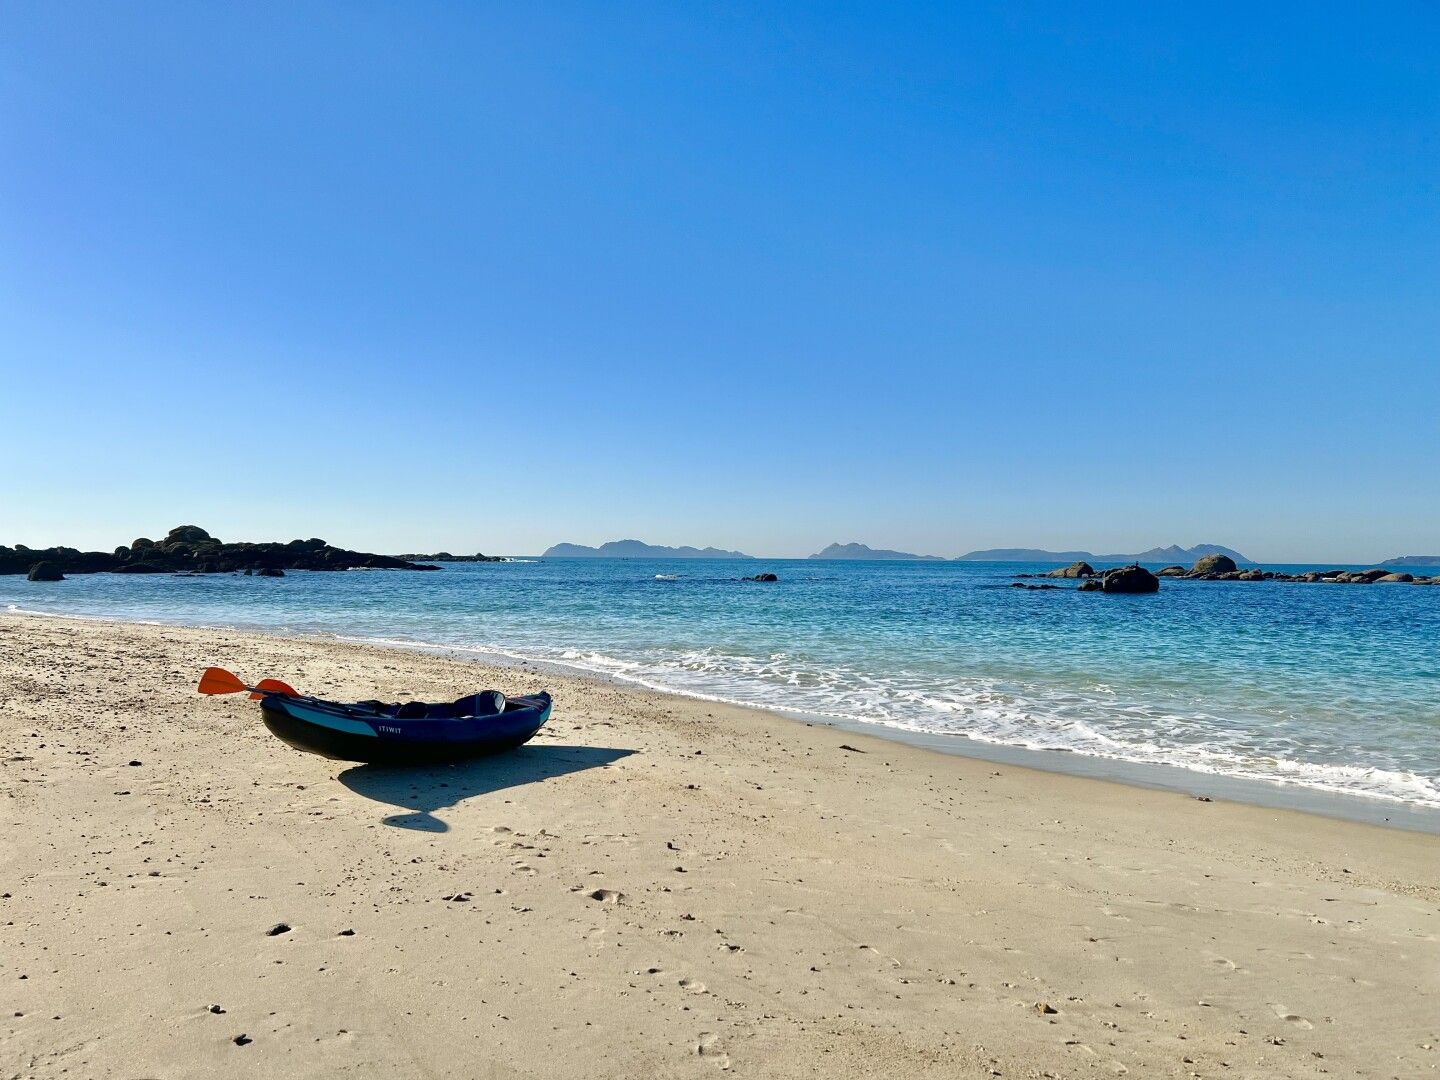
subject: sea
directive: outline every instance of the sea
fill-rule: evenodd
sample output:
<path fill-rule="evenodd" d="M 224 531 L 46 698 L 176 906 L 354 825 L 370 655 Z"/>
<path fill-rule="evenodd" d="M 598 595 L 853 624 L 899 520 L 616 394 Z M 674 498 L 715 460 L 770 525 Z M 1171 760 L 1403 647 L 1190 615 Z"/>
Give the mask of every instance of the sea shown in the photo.
<path fill-rule="evenodd" d="M 503 662 L 527 660 L 695 697 L 762 707 L 795 717 L 996 760 L 1440 831 L 1440 587 L 1164 580 L 1156 595 L 1106 594 L 1012 589 L 1017 576 L 1051 568 L 1030 563 L 541 558 L 495 563 L 449 563 L 438 572 L 292 572 L 282 577 L 81 574 L 55 584 L 0 576 L 0 610 L 248 629 L 449 650 Z M 766 570 L 779 576 L 773 584 L 741 580 Z"/>

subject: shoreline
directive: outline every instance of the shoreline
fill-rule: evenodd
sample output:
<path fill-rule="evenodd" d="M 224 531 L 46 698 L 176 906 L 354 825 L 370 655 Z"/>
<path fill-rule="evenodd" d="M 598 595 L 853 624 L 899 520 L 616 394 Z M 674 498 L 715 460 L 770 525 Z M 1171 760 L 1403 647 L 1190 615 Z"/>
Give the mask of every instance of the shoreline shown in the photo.
<path fill-rule="evenodd" d="M 180 627 L 246 634 L 305 642 L 334 642 L 446 657 L 503 668 L 525 666 L 607 685 L 635 688 L 688 701 L 724 705 L 803 724 L 820 725 L 943 754 L 1060 775 L 1238 803 L 1254 807 L 1293 811 L 1339 820 L 1440 835 L 1440 809 L 1388 798 L 1333 790 L 1303 783 L 1202 771 L 1178 764 L 1143 762 L 1066 750 L 1033 748 L 950 733 L 931 733 L 833 714 L 759 705 L 741 700 L 674 688 L 581 664 L 531 656 L 494 647 L 464 646 L 330 633 L 282 632 L 264 628 L 121 619 L 13 608 L 0 617 L 26 617 L 128 625 Z"/>
<path fill-rule="evenodd" d="M 646 692 L 740 709 L 811 726 L 821 726 L 941 754 L 1046 773 L 1196 797 L 1219 799 L 1253 807 L 1302 813 L 1342 821 L 1440 835 L 1440 809 L 1380 797 L 1328 790 L 1299 783 L 1203 772 L 1180 765 L 1138 762 L 1071 751 L 1025 747 L 953 734 L 930 733 L 836 715 L 776 707 L 770 708 L 735 699 L 690 692 L 580 665 L 492 649 L 362 637 L 314 635 L 313 641 L 334 640 L 357 645 L 411 651 L 506 667 L 521 665 L 608 685 L 640 688 Z"/>
<path fill-rule="evenodd" d="M 189 627 L 0 615 L 0 725 L 9 743 L 0 771 L 8 828 L 0 832 L 6 970 L 24 976 L 0 1025 L 0 1053 L 38 1075 L 327 1075 L 534 1078 L 542 1045 L 545 1076 L 822 1077 L 884 1073 L 920 1077 L 1177 1075 L 1412 1076 L 1435 1067 L 1440 993 L 1440 841 L 1434 836 L 987 762 L 766 713 L 517 666 L 504 668 L 394 648 Z M 492 759 L 433 769 L 374 769 L 293 752 L 261 727 L 252 703 L 196 696 L 193 681 L 209 663 L 280 677 L 325 697 L 441 700 L 477 684 L 556 692 L 556 716 L 531 745 Z"/>

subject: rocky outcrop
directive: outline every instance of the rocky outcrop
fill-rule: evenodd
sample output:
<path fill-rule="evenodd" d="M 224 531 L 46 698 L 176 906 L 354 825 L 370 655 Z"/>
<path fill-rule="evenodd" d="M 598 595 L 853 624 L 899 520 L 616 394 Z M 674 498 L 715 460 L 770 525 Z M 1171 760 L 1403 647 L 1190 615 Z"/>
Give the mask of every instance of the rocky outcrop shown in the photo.
<path fill-rule="evenodd" d="M 55 562 L 41 561 L 34 564 L 27 573 L 27 580 L 34 582 L 56 582 L 64 580 L 64 575 L 61 569 Z"/>
<path fill-rule="evenodd" d="M 777 574 L 767 572 L 748 577 L 742 578 L 745 581 L 762 582 L 766 583 L 779 581 Z"/>
<path fill-rule="evenodd" d="M 1047 577 L 1072 579 L 1087 578 L 1095 576 L 1096 570 L 1086 561 L 1076 561 L 1068 566 L 1051 571 L 1046 574 Z"/>
<path fill-rule="evenodd" d="M 1103 582 L 1097 578 L 1091 578 L 1081 582 L 1077 587 L 1077 591 L 1083 592 L 1092 591 L 1102 591 L 1103 587 Z"/>
<path fill-rule="evenodd" d="M 1191 577 L 1207 577 L 1236 572 L 1237 566 L 1234 560 L 1224 554 L 1210 554 L 1198 559 L 1186 576 Z"/>
<path fill-rule="evenodd" d="M 255 572 L 256 576 L 280 578 L 286 576 L 284 570 L 276 567 L 263 567 Z"/>
<path fill-rule="evenodd" d="M 1410 583 L 1416 580 L 1414 576 L 1406 572 L 1391 572 L 1379 577 L 1374 580 L 1378 583 Z"/>
<path fill-rule="evenodd" d="M 1035 591 L 1050 590 L 1062 590 L 1061 586 L 1050 584 L 1030 584 L 1023 582 L 1017 581 L 1012 583 L 1007 587 L 1011 588 Z"/>
<path fill-rule="evenodd" d="M 103 572 L 134 573 L 223 573 L 268 570 L 346 570 L 356 568 L 422 570 L 439 568 L 410 560 L 334 547 L 323 539 L 293 540 L 287 543 L 225 543 L 198 526 L 184 525 L 171 530 L 159 543 L 143 537 L 109 552 L 82 552 L 74 548 L 54 547 L 36 551 L 19 544 L 12 548 L 0 545 L 0 574 L 23 574 L 40 562 L 55 564 L 63 575 Z"/>
<path fill-rule="evenodd" d="M 1159 579 L 1147 569 L 1135 564 L 1135 565 L 1107 570 L 1101 579 L 1102 592 L 1111 593 L 1122 593 L 1133 594 L 1158 592 L 1160 584 Z"/>
<path fill-rule="evenodd" d="M 1181 577 L 1185 576 L 1187 572 L 1186 568 L 1180 565 L 1171 565 L 1163 568 L 1155 572 L 1158 577 Z"/>
<path fill-rule="evenodd" d="M 444 551 L 433 554 L 405 554 L 394 556 L 398 559 L 410 562 L 423 563 L 450 562 L 475 563 L 506 562 L 511 561 L 503 556 L 489 556 L 478 552 L 472 555 L 455 555 Z"/>

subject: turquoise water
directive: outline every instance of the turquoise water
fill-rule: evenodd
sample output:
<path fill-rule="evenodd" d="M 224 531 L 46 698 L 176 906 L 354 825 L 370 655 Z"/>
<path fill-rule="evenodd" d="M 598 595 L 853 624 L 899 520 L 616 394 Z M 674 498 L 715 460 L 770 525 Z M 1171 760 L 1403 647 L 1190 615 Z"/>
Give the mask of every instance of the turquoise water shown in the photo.
<path fill-rule="evenodd" d="M 1119 596 L 1007 589 L 1016 572 L 1036 572 L 1034 564 L 896 563 L 581 559 L 450 565 L 440 573 L 295 573 L 283 578 L 90 575 L 48 585 L 0 576 L 0 608 L 312 633 L 483 650 L 573 666 L 661 689 L 939 736 L 1266 781 L 1440 809 L 1440 587 L 1165 581 L 1156 596 Z M 781 575 L 774 585 L 738 581 L 764 569 Z"/>

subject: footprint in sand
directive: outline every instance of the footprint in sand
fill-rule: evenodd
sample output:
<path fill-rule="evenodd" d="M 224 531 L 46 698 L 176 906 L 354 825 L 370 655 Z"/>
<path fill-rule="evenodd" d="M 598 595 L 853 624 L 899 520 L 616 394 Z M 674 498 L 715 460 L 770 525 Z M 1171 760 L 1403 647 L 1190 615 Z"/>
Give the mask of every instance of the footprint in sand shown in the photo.
<path fill-rule="evenodd" d="M 711 1061 L 722 1069 L 728 1069 L 731 1064 L 730 1058 L 723 1050 L 720 1044 L 719 1036 L 713 1033 L 701 1032 L 695 1047 L 695 1053 L 699 1056 Z"/>
<path fill-rule="evenodd" d="M 1271 1003 L 1272 1012 L 1280 1019 L 1303 1029 L 1313 1029 L 1313 1024 L 1301 1016 L 1290 1012 L 1285 1006 L 1275 1003 Z"/>

